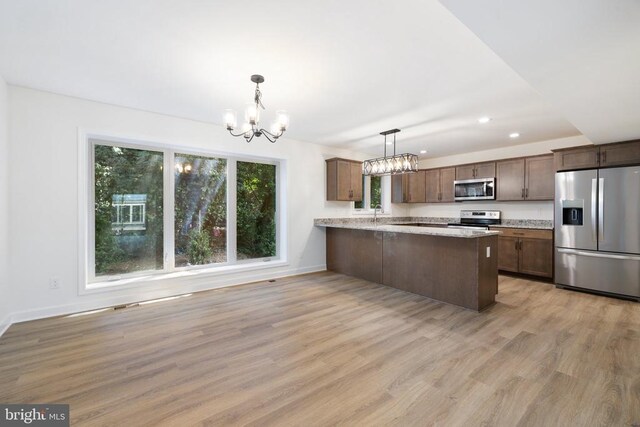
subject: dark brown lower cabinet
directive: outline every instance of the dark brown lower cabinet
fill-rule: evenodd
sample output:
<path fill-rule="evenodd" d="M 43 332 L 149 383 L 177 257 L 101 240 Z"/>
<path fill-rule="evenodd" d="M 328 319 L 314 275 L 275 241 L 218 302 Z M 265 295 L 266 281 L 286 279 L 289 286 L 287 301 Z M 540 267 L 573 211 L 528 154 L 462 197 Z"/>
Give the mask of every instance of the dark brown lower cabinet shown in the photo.
<path fill-rule="evenodd" d="M 553 232 L 549 230 L 515 229 L 508 228 L 492 228 L 492 230 L 500 231 L 502 233 L 499 237 L 498 242 L 498 270 L 526 274 L 548 278 L 553 278 Z"/>
<path fill-rule="evenodd" d="M 465 238 L 419 234 L 374 231 L 338 228 L 327 228 L 326 233 L 327 255 L 327 269 L 417 294 L 441 301 L 478 311 L 494 304 L 498 286 L 497 249 L 498 238 L 495 234 L 476 238 Z"/>
<path fill-rule="evenodd" d="M 326 255 L 327 269 L 382 284 L 382 241 L 383 233 L 365 230 L 326 228 Z"/>
<path fill-rule="evenodd" d="M 518 247 L 520 238 L 504 236 L 500 235 L 498 241 L 498 269 L 504 271 L 515 272 L 519 272 L 519 254 Z"/>

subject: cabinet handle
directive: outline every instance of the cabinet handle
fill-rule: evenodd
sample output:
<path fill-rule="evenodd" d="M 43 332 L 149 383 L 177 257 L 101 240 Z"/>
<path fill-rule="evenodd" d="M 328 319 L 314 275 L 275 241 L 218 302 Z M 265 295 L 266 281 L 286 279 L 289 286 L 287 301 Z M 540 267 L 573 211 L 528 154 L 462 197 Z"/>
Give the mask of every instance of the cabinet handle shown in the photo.
<path fill-rule="evenodd" d="M 606 163 L 607 159 L 606 161 L 606 156 L 607 152 L 606 151 L 602 153 L 602 162 L 603 164 Z"/>
<path fill-rule="evenodd" d="M 523 187 L 521 190 L 521 198 L 523 198 L 524 200 L 525 194 L 525 190 Z"/>
<path fill-rule="evenodd" d="M 596 154 L 596 163 L 599 164 L 600 164 L 600 154 L 599 150 Z"/>
<path fill-rule="evenodd" d="M 517 252 L 518 248 L 518 240 L 516 240 L 515 243 L 515 249 Z"/>
<path fill-rule="evenodd" d="M 528 188 L 526 188 L 525 191 L 525 198 L 528 198 Z"/>

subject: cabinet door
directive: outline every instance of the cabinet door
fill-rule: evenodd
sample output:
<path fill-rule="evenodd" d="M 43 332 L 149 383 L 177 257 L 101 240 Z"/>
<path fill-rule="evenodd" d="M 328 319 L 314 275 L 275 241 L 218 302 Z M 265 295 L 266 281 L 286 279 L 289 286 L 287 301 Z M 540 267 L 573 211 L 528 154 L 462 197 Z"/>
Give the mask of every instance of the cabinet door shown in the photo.
<path fill-rule="evenodd" d="M 556 171 L 572 170 L 596 168 L 599 166 L 599 148 L 594 146 L 582 147 L 554 152 L 554 162 Z"/>
<path fill-rule="evenodd" d="M 520 241 L 520 272 L 522 273 L 552 278 L 553 272 L 553 241 L 549 239 L 541 239 L 521 238 Z"/>
<path fill-rule="evenodd" d="M 351 185 L 351 163 L 343 160 L 337 160 L 337 200 L 346 201 L 352 200 Z"/>
<path fill-rule="evenodd" d="M 484 163 L 480 163 L 475 165 L 476 171 L 475 178 L 496 178 L 496 162 L 486 162 Z"/>
<path fill-rule="evenodd" d="M 454 169 L 456 169 L 455 178 L 457 180 L 462 180 L 473 179 L 475 174 L 475 165 L 461 165 L 463 166 L 458 166 Z"/>
<path fill-rule="evenodd" d="M 455 172 L 456 174 L 455 168 L 444 168 L 440 170 L 440 191 L 441 193 L 440 202 L 454 202 L 454 188 Z"/>
<path fill-rule="evenodd" d="M 501 161 L 496 163 L 497 173 L 496 179 L 497 195 L 497 200 L 504 201 L 519 200 L 523 200 L 525 195 L 525 158 Z"/>
<path fill-rule="evenodd" d="M 391 196 L 391 203 L 406 203 L 408 198 L 407 189 L 407 174 L 399 174 L 397 175 L 392 175 L 391 179 L 392 181 Z"/>
<path fill-rule="evenodd" d="M 351 196 L 350 200 L 357 201 L 362 201 L 363 194 L 362 181 L 362 164 L 353 162 L 350 165 L 350 178 Z"/>
<path fill-rule="evenodd" d="M 417 171 L 419 172 L 407 174 L 408 178 L 408 201 L 412 203 L 424 203 L 426 199 L 425 184 L 425 171 Z"/>
<path fill-rule="evenodd" d="M 501 270 L 514 272 L 518 272 L 519 253 L 518 249 L 519 239 L 514 237 L 503 236 L 499 236 L 498 241 L 498 269 Z"/>
<path fill-rule="evenodd" d="M 435 203 L 440 201 L 440 170 L 436 169 L 424 171 L 425 175 L 425 182 L 426 194 L 425 201 L 428 203 Z"/>
<path fill-rule="evenodd" d="M 525 177 L 525 196 L 526 200 L 554 200 L 555 174 L 553 155 L 546 156 L 532 157 L 526 158 Z"/>
<path fill-rule="evenodd" d="M 600 147 L 600 166 L 608 166 L 631 165 L 640 164 L 640 140 L 626 143 L 602 145 Z"/>

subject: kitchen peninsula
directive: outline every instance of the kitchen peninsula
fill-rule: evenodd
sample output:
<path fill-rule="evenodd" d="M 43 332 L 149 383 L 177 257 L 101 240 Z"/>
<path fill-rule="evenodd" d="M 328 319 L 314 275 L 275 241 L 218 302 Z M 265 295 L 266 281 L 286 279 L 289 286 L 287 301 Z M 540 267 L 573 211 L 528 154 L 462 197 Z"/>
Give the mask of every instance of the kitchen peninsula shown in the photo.
<path fill-rule="evenodd" d="M 315 226 L 326 227 L 326 261 L 328 270 L 360 278 L 470 309 L 480 311 L 493 304 L 497 291 L 498 275 L 497 258 L 498 232 L 493 231 L 440 228 L 435 224 L 406 225 L 413 223 L 396 219 L 393 223 L 375 223 L 371 220 L 315 219 Z"/>

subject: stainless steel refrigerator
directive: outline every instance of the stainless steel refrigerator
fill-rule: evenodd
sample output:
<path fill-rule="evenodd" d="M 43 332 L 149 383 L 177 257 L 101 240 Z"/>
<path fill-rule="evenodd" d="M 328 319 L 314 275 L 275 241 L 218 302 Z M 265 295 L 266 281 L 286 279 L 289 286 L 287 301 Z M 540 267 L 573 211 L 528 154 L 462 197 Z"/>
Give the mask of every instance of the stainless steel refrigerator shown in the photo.
<path fill-rule="evenodd" d="M 640 299 L 640 166 L 556 173 L 555 186 L 555 281 L 557 285 L 572 287 Z"/>

